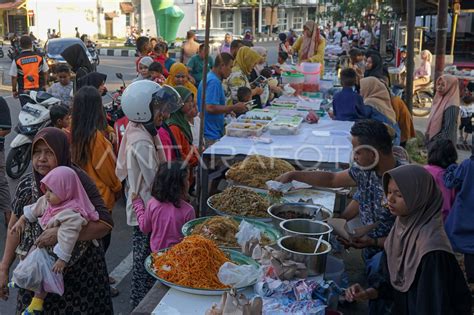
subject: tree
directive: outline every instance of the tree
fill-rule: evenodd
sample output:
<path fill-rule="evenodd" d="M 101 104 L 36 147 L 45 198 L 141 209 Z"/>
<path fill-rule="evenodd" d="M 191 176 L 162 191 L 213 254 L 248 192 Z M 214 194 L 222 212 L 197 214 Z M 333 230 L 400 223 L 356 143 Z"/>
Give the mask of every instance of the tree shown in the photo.
<path fill-rule="evenodd" d="M 249 5 L 251 6 L 252 13 L 252 34 L 255 38 L 256 22 L 256 18 L 255 16 L 256 8 L 259 4 L 259 1 L 259 0 L 252 0 L 248 0 Z M 263 1 L 264 0 L 260 0 L 261 1 Z"/>
<path fill-rule="evenodd" d="M 270 0 L 267 2 L 269 7 L 271 8 L 270 21 L 270 27 L 268 31 L 268 36 L 270 37 L 274 27 L 275 23 L 274 18 L 273 20 L 274 15 L 274 11 L 279 5 L 283 4 L 284 0 Z"/>

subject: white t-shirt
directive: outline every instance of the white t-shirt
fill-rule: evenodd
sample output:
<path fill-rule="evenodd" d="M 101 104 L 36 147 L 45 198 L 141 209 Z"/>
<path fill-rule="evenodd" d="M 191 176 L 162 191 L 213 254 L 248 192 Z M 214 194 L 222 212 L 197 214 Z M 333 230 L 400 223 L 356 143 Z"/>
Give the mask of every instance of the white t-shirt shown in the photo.
<path fill-rule="evenodd" d="M 371 44 L 372 40 L 372 34 L 366 30 L 365 29 L 361 31 L 360 35 L 361 39 L 364 39 L 364 44 L 365 46 L 369 46 Z"/>

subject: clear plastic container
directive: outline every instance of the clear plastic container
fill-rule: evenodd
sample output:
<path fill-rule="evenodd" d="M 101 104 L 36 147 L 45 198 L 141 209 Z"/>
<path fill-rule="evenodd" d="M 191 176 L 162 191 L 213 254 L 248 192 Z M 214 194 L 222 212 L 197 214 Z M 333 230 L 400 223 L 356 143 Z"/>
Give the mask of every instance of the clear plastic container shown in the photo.
<path fill-rule="evenodd" d="M 263 133 L 265 125 L 264 124 L 256 123 L 247 123 L 233 122 L 226 126 L 226 135 L 232 137 L 260 137 Z"/>
<path fill-rule="evenodd" d="M 303 74 L 297 73 L 283 73 L 281 77 L 282 77 L 282 83 L 283 85 L 288 84 L 292 85 L 293 84 L 301 84 L 305 82 L 305 78 Z"/>
<path fill-rule="evenodd" d="M 321 64 L 319 63 L 302 62 L 300 67 L 301 71 L 301 72 L 309 74 L 315 73 L 319 73 L 320 71 Z"/>
<path fill-rule="evenodd" d="M 268 129 L 271 135 L 294 135 L 298 133 L 301 124 L 304 118 L 297 116 L 292 117 L 288 116 L 278 116 L 268 125 Z"/>

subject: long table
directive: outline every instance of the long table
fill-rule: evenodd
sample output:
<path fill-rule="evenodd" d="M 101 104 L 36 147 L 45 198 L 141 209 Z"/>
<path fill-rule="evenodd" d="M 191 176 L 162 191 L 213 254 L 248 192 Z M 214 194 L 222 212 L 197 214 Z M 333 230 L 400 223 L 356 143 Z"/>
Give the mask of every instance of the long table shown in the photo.
<path fill-rule="evenodd" d="M 208 215 L 207 205 L 209 180 L 220 175 L 235 162 L 243 159 L 249 155 L 258 154 L 285 160 L 301 169 L 308 168 L 312 169 L 316 168 L 330 170 L 345 168 L 350 164 L 352 147 L 349 132 L 353 122 L 334 121 L 325 116 L 316 124 L 303 123 L 297 135 L 285 136 L 279 136 L 271 135 L 267 132 L 261 136 L 272 139 L 272 143 L 268 144 L 257 142 L 251 139 L 230 137 L 226 136 L 210 147 L 204 152 L 200 170 L 201 189 L 200 202 L 201 216 Z M 133 310 L 132 315 L 158 314 L 173 315 L 204 314 L 205 310 L 220 300 L 220 296 L 203 296 L 188 294 L 169 288 L 157 281 L 137 308 Z M 210 169 L 217 164 L 225 168 L 215 169 Z M 253 290 L 247 289 L 244 293 L 251 295 Z M 337 208 L 337 196 L 332 204 Z M 331 208 L 331 204 L 326 204 L 327 208 Z"/>
<path fill-rule="evenodd" d="M 289 136 L 275 136 L 266 132 L 261 136 L 272 139 L 272 143 L 268 144 L 245 138 L 238 138 L 225 136 L 219 141 L 207 149 L 203 154 L 200 170 L 201 191 L 200 201 L 201 217 L 208 214 L 207 200 L 209 196 L 208 188 L 210 180 L 220 177 L 232 164 L 243 159 L 247 156 L 257 154 L 282 159 L 301 169 L 318 169 L 333 170 L 347 168 L 350 163 L 352 148 L 349 131 L 354 122 L 334 121 L 326 117 L 315 124 L 303 123 L 298 134 Z"/>

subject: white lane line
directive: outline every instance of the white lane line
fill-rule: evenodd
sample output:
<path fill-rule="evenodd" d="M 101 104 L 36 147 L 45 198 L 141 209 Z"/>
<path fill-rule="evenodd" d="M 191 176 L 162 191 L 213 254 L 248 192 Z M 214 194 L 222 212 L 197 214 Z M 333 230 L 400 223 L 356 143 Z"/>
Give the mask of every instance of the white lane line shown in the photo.
<path fill-rule="evenodd" d="M 117 287 L 120 283 L 127 275 L 132 269 L 133 257 L 133 252 L 130 252 L 126 258 L 120 262 L 120 264 L 115 267 L 113 271 L 108 275 L 116 280 L 116 283 L 112 286 Z"/>

